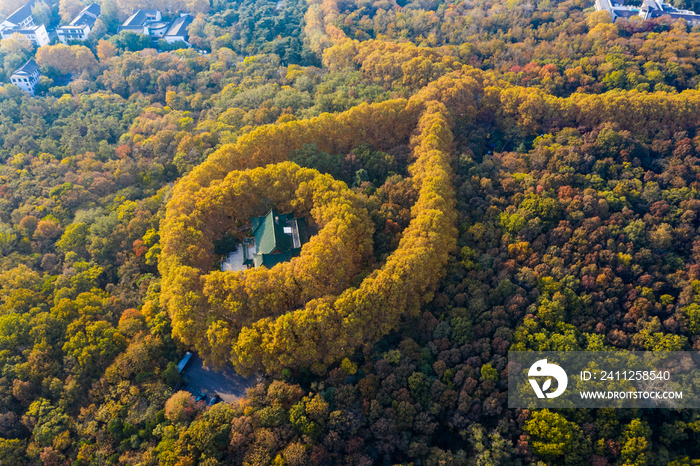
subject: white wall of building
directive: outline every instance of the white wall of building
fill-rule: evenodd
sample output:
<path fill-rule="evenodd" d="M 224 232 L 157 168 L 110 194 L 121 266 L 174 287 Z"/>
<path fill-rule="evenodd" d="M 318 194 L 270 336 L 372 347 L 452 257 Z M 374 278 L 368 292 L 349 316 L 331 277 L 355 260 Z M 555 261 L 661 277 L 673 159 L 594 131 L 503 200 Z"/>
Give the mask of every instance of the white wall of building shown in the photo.
<path fill-rule="evenodd" d="M 35 46 L 39 47 L 50 44 L 50 40 L 46 29 L 44 25 L 34 28 L 31 32 L 27 30 L 9 29 L 5 29 L 0 32 L 0 36 L 4 39 L 9 39 L 13 34 L 18 33 L 28 38 Z"/>
<path fill-rule="evenodd" d="M 13 75 L 11 78 L 11 82 L 16 85 L 24 92 L 34 96 L 35 87 L 39 80 L 39 73 L 37 73 L 31 77 L 20 77 Z"/>
<path fill-rule="evenodd" d="M 40 25 L 38 29 L 36 29 L 34 35 L 27 35 L 28 38 L 39 47 L 46 45 L 50 43 L 49 35 L 44 25 Z"/>
<path fill-rule="evenodd" d="M 57 28 L 56 32 L 59 40 L 62 44 L 67 45 L 68 41 L 76 40 L 85 41 L 87 40 L 91 29 L 87 24 L 81 29 L 73 29 L 65 30 L 61 28 Z"/>

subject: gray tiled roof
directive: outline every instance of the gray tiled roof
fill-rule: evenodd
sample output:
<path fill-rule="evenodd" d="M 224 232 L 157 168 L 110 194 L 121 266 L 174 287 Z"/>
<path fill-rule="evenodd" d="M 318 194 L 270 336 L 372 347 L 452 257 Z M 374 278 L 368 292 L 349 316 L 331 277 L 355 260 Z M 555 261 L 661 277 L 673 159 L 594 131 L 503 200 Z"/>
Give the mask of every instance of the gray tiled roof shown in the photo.
<path fill-rule="evenodd" d="M 73 20 L 70 24 L 70 26 L 82 26 L 87 25 L 91 27 L 95 24 L 97 18 L 85 13 L 81 13 L 80 15 Z"/>
<path fill-rule="evenodd" d="M 34 25 L 36 26 L 29 26 L 22 28 L 14 28 L 9 32 L 23 34 L 25 35 L 30 34 L 28 35 L 36 34 L 37 30 L 38 30 L 43 26 L 38 26 Z"/>
<path fill-rule="evenodd" d="M 686 14 L 680 13 L 671 13 L 669 14 L 672 18 L 679 19 L 683 19 L 690 22 L 700 22 L 700 15 L 695 14 L 695 15 Z"/>
<path fill-rule="evenodd" d="M 28 3 L 21 7 L 9 16 L 6 20 L 14 24 L 18 24 L 22 22 L 27 19 L 31 15 L 31 11 L 33 7 L 37 0 L 30 0 Z"/>
<path fill-rule="evenodd" d="M 176 36 L 186 37 L 187 31 L 188 26 L 192 23 L 193 19 L 192 15 L 185 15 L 187 16 L 182 16 L 175 19 L 168 30 L 165 35 L 169 37 L 178 37 Z"/>
<path fill-rule="evenodd" d="M 120 30 L 137 29 L 145 25 L 146 22 L 149 21 L 148 16 L 158 16 L 159 12 L 158 10 L 135 10 L 133 14 L 120 26 Z"/>
<path fill-rule="evenodd" d="M 144 11 L 140 10 L 133 14 L 123 23 L 122 27 L 137 26 L 142 25 L 146 20 L 146 15 Z"/>
<path fill-rule="evenodd" d="M 85 8 L 81 13 L 87 13 L 93 16 L 97 17 L 101 15 L 101 6 L 95 3 L 92 3 L 92 4 Z"/>
<path fill-rule="evenodd" d="M 12 74 L 14 75 L 30 75 L 34 73 L 39 71 L 39 67 L 34 60 L 30 60 Z"/>

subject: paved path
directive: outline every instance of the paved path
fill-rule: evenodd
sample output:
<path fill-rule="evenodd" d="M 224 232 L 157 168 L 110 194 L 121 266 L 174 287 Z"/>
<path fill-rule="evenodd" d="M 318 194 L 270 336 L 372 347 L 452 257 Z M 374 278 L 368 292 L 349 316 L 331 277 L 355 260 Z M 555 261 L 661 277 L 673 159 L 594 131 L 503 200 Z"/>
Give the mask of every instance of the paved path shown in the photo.
<path fill-rule="evenodd" d="M 240 243 L 234 252 L 230 253 L 223 263 L 222 266 L 222 271 L 239 271 L 246 270 L 248 267 L 243 264 L 244 258 L 243 252 L 244 248 Z"/>
<path fill-rule="evenodd" d="M 208 395 L 207 403 L 216 392 L 225 402 L 233 402 L 244 396 L 246 389 L 256 384 L 257 380 L 255 376 L 249 377 L 244 377 L 236 373 L 232 366 L 226 366 L 220 370 L 204 367 L 202 359 L 196 354 L 194 354 L 183 372 L 183 376 L 188 383 L 185 389 L 193 393 L 200 391 Z"/>

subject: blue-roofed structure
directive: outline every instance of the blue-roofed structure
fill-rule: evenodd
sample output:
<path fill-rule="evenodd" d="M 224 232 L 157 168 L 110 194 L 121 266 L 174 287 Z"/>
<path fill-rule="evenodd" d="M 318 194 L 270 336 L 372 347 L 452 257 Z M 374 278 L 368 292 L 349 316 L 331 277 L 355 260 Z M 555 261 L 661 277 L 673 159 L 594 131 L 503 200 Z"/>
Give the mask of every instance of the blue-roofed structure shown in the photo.
<path fill-rule="evenodd" d="M 178 364 L 178 373 L 182 373 L 182 372 L 192 357 L 192 353 L 188 351 L 189 352 L 186 352 L 184 356 Z"/>

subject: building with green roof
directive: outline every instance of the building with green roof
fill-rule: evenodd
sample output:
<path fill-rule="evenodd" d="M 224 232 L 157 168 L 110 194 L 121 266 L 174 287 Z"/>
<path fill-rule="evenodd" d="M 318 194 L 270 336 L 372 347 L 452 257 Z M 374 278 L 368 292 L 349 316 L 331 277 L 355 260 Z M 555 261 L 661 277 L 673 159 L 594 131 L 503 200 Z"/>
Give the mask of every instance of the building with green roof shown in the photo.
<path fill-rule="evenodd" d="M 266 216 L 252 218 L 252 229 L 254 237 L 254 244 L 249 240 L 246 249 L 252 251 L 254 245 L 254 254 L 246 254 L 245 265 L 258 267 L 262 265 L 268 268 L 297 256 L 300 254 L 302 245 L 309 241 L 309 236 L 304 218 L 295 219 L 293 213 L 287 214 L 280 214 L 271 209 Z"/>

